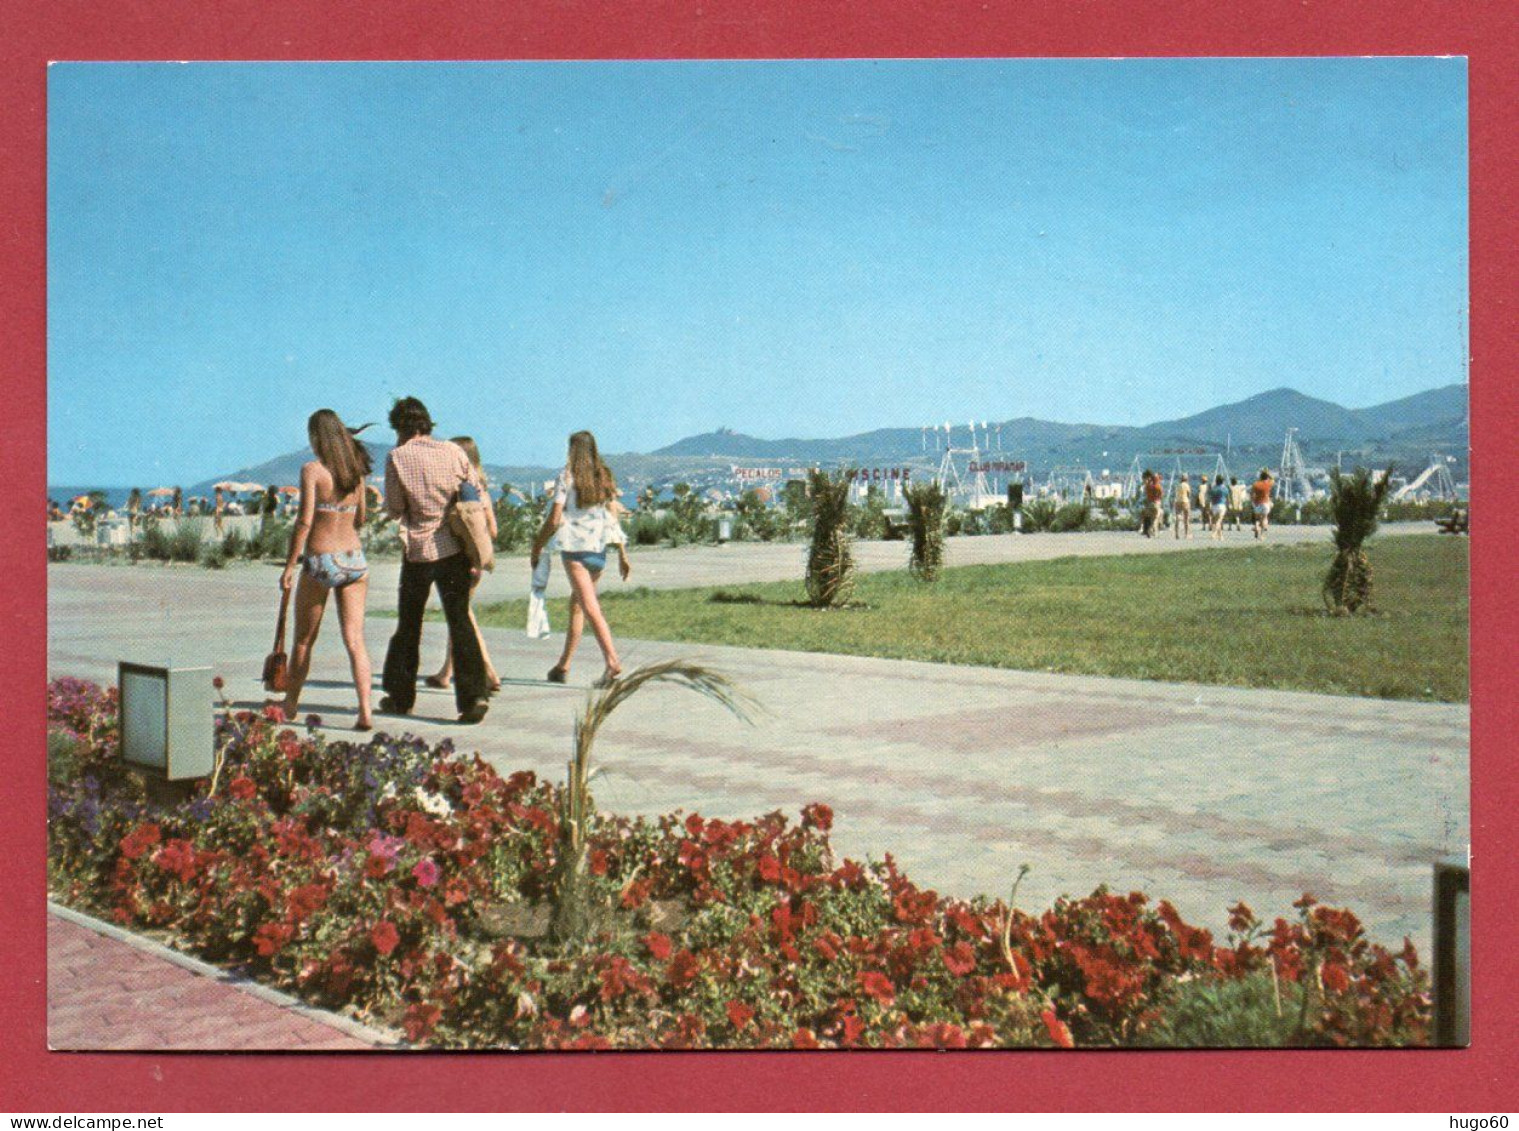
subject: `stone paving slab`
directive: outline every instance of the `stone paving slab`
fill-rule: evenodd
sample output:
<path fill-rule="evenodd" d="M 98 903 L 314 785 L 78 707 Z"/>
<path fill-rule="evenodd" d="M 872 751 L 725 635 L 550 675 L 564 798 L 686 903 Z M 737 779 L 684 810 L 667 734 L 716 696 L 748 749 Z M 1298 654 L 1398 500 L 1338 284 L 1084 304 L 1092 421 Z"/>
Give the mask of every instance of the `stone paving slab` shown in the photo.
<path fill-rule="evenodd" d="M 768 710 L 751 728 L 690 693 L 654 688 L 622 707 L 598 740 L 598 800 L 604 808 L 651 815 L 679 808 L 738 818 L 823 800 L 836 810 L 835 846 L 858 858 L 891 852 L 918 882 L 951 894 L 1005 894 L 1021 863 L 1033 868 L 1020 891 L 1020 904 L 1040 908 L 1062 893 L 1085 894 L 1100 883 L 1170 899 L 1189 919 L 1221 930 L 1227 907 L 1241 897 L 1265 915 L 1287 914 L 1302 892 L 1353 907 L 1380 941 L 1428 946 L 1431 862 L 1466 852 L 1468 840 L 1468 707 L 1428 704 L 628 640 L 620 645 L 628 665 L 679 656 L 700 658 L 727 672 L 759 698 Z M 214 666 L 240 703 L 263 702 L 256 680 L 271 630 L 273 572 L 251 594 L 233 572 L 61 567 L 50 570 L 50 672 L 111 681 L 117 658 L 172 658 Z M 532 642 L 516 630 L 490 629 L 486 640 L 507 683 L 479 728 L 456 726 L 451 693 L 421 689 L 414 717 L 379 725 L 480 751 L 496 766 L 562 778 L 575 714 L 600 664 L 590 643 L 568 689 L 542 682 L 558 651 L 558 638 Z M 302 711 L 346 727 L 355 705 L 336 624 L 324 626 Z M 371 617 L 366 635 L 377 669 L 394 622 Z M 442 626 L 426 627 L 423 666 L 442 660 Z M 395 599 L 380 585 L 372 599 L 381 606 Z"/>
<path fill-rule="evenodd" d="M 288 997 L 66 909 L 50 907 L 47 919 L 48 987 L 48 1044 L 55 1051 L 362 1051 L 395 1044 L 394 1038 L 301 1004 Z"/>

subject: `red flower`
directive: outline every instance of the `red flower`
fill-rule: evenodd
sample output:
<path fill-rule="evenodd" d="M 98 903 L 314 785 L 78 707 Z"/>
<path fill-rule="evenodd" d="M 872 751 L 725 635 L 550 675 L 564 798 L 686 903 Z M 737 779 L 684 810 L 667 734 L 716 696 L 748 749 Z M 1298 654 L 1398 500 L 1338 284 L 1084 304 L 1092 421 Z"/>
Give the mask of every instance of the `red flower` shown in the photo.
<path fill-rule="evenodd" d="M 420 887 L 430 887 L 437 883 L 440 874 L 437 864 L 428 856 L 419 861 L 412 869 L 412 875 Z"/>
<path fill-rule="evenodd" d="M 960 977 L 970 974 L 976 967 L 977 962 L 975 949 L 969 943 L 961 942 L 943 951 L 943 959 L 945 967 L 953 974 Z"/>
<path fill-rule="evenodd" d="M 403 1024 L 408 1040 L 415 1042 L 425 1039 L 435 1028 L 442 1015 L 441 1007 L 431 1002 L 419 1002 L 411 1005 L 406 1009 L 403 1020 Z"/>
<path fill-rule="evenodd" d="M 370 930 L 370 939 L 381 956 L 389 956 L 399 944 L 400 938 L 396 926 L 387 920 L 381 920 Z"/>
<path fill-rule="evenodd" d="M 229 783 L 228 792 L 233 798 L 243 801 L 252 799 L 257 794 L 257 788 L 254 782 L 247 777 L 239 775 Z"/>
<path fill-rule="evenodd" d="M 1041 1016 L 1050 1037 L 1058 1047 L 1069 1049 L 1075 1046 L 1068 1028 L 1064 1023 L 1057 1018 L 1053 1010 L 1047 1009 L 1041 1012 Z"/>
<path fill-rule="evenodd" d="M 220 691 L 225 687 L 225 680 L 219 675 L 212 678 L 213 689 Z"/>
<path fill-rule="evenodd" d="M 384 854 L 370 853 L 367 858 L 365 866 L 365 874 L 367 878 L 376 879 L 381 878 L 390 872 L 393 868 L 394 864 L 392 859 Z"/>
<path fill-rule="evenodd" d="M 682 949 L 671 961 L 666 972 L 667 979 L 673 988 L 682 989 L 694 982 L 699 971 L 699 965 L 695 955 L 688 950 Z"/>
<path fill-rule="evenodd" d="M 1346 969 L 1342 964 L 1326 962 L 1322 968 L 1321 975 L 1324 986 L 1331 991 L 1337 993 L 1344 993 L 1349 987 L 1349 978 Z"/>
<path fill-rule="evenodd" d="M 600 849 L 596 849 L 591 852 L 589 862 L 589 869 L 592 875 L 599 876 L 605 876 L 608 870 L 608 857 L 606 852 Z"/>
<path fill-rule="evenodd" d="M 766 854 L 758 859 L 758 872 L 761 879 L 766 882 L 776 882 L 781 878 L 782 868 L 778 859 L 774 855 Z"/>
<path fill-rule="evenodd" d="M 755 1012 L 753 1008 L 744 1003 L 736 1001 L 729 1001 L 726 1006 L 727 1015 L 731 1024 L 736 1030 L 742 1029 L 752 1020 Z"/>
<path fill-rule="evenodd" d="M 158 824 L 146 824 L 135 828 L 120 841 L 119 848 L 121 853 L 125 858 L 134 860 L 142 856 L 148 848 L 160 842 L 161 832 Z"/>
<path fill-rule="evenodd" d="M 892 983 L 885 975 L 877 971 L 865 971 L 857 974 L 857 980 L 863 992 L 885 1005 L 891 1005 L 895 999 L 895 992 Z"/>
<path fill-rule="evenodd" d="M 293 938 L 293 930 L 286 923 L 263 923 L 254 934 L 254 944 L 259 955 L 268 958 L 279 952 Z"/>
<path fill-rule="evenodd" d="M 653 932 L 642 937 L 642 942 L 654 959 L 663 961 L 669 957 L 671 950 L 671 941 L 669 937 L 661 933 Z"/>
<path fill-rule="evenodd" d="M 816 1049 L 820 1047 L 815 1035 L 810 1028 L 798 1028 L 792 1036 L 791 1045 L 793 1049 Z"/>
<path fill-rule="evenodd" d="M 292 919 L 298 922 L 308 918 L 325 904 L 328 893 L 323 885 L 314 883 L 298 887 L 289 893 L 287 907 L 288 913 Z"/>
<path fill-rule="evenodd" d="M 831 829 L 833 821 L 833 812 L 829 806 L 822 803 L 816 802 L 806 806 L 801 810 L 803 828 L 813 828 L 825 832 Z"/>
<path fill-rule="evenodd" d="M 262 717 L 270 722 L 281 723 L 285 721 L 282 708 L 278 705 L 270 703 L 264 706 L 262 710 Z"/>

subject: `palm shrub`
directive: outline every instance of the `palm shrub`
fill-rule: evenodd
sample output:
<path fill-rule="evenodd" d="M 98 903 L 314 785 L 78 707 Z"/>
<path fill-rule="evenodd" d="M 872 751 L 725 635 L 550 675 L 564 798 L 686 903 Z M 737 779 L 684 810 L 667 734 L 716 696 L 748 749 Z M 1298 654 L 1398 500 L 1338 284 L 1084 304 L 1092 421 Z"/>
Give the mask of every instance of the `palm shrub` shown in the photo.
<path fill-rule="evenodd" d="M 855 570 L 852 553 L 852 542 L 848 527 L 850 482 L 846 473 L 829 474 L 815 468 L 809 475 L 809 491 L 812 507 L 813 529 L 806 570 L 806 588 L 809 602 L 816 607 L 835 607 L 847 603 L 853 591 Z"/>
<path fill-rule="evenodd" d="M 1022 509 L 1025 527 L 1030 532 L 1047 532 L 1054 529 L 1060 508 L 1055 499 L 1041 498 L 1027 502 Z"/>
<path fill-rule="evenodd" d="M 1351 475 L 1343 475 L 1337 470 L 1331 473 L 1330 504 L 1335 525 L 1333 531 L 1336 553 L 1323 583 L 1322 594 L 1327 608 L 1338 615 L 1369 609 L 1373 586 L 1371 565 L 1363 547 L 1365 542 L 1377 529 L 1379 512 L 1389 488 L 1392 469 L 1377 478 L 1367 468 L 1357 468 Z"/>
<path fill-rule="evenodd" d="M 591 753 L 599 730 L 615 710 L 652 683 L 670 683 L 696 692 L 720 704 L 743 721 L 750 721 L 758 703 L 721 673 L 690 661 L 677 659 L 641 666 L 612 681 L 607 687 L 588 696 L 583 713 L 575 722 L 573 754 L 569 762 L 566 787 L 562 795 L 554 904 L 550 931 L 555 941 L 568 948 L 585 942 L 594 930 L 599 912 L 592 900 L 587 854 L 588 834 L 594 810 L 590 784 L 597 773 L 591 769 Z"/>
<path fill-rule="evenodd" d="M 908 508 L 908 524 L 911 541 L 910 572 L 918 579 L 927 582 L 936 581 L 942 569 L 944 552 L 944 524 L 947 495 L 938 483 L 929 481 L 912 484 L 907 489 L 905 495 Z"/>

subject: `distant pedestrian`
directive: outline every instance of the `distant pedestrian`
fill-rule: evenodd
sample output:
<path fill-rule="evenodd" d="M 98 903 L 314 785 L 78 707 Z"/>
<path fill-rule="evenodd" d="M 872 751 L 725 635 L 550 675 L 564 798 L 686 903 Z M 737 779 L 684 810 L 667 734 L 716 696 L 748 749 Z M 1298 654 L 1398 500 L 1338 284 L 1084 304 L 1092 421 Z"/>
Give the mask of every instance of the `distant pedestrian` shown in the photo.
<path fill-rule="evenodd" d="M 140 515 L 142 511 L 142 493 L 140 488 L 133 488 L 130 492 L 126 507 L 130 537 L 135 535 Z"/>
<path fill-rule="evenodd" d="M 1159 476 L 1152 469 L 1145 469 L 1142 479 L 1142 496 L 1143 500 L 1141 533 L 1146 537 L 1151 538 L 1155 537 L 1159 526 L 1163 493 L 1163 487 Z"/>
<path fill-rule="evenodd" d="M 1216 475 L 1212 486 L 1209 490 L 1208 497 L 1209 508 L 1208 512 L 1210 535 L 1215 540 L 1222 540 L 1224 520 L 1228 502 L 1229 490 L 1222 475 Z"/>
<path fill-rule="evenodd" d="M 217 485 L 214 489 L 214 531 L 220 537 L 224 532 L 224 518 L 226 506 L 223 489 Z"/>
<path fill-rule="evenodd" d="M 175 486 L 172 497 L 171 510 L 171 515 L 176 518 L 180 517 L 184 514 L 183 493 L 182 488 Z"/>
<path fill-rule="evenodd" d="M 403 548 L 397 626 L 389 644 L 382 680 L 386 694 L 379 707 L 384 713 L 409 714 L 415 701 L 423 617 L 431 591 L 436 586 L 449 628 L 454 664 L 455 700 L 461 723 L 477 724 L 485 717 L 489 704 L 484 662 L 470 609 L 470 592 L 478 571 L 445 521 L 447 508 L 473 474 L 469 458 L 458 445 L 432 438 L 433 422 L 424 403 L 411 396 L 396 401 L 388 419 L 398 438 L 386 461 L 385 486 L 386 510 L 399 526 Z"/>
<path fill-rule="evenodd" d="M 457 436 L 450 441 L 460 447 L 469 459 L 471 467 L 471 482 L 482 500 L 489 504 L 491 500 L 490 486 L 483 468 L 482 459 L 475 441 L 470 436 Z M 471 605 L 469 617 L 478 641 L 484 665 L 487 687 L 492 693 L 500 690 L 501 681 L 494 668 L 476 616 Z M 441 689 L 451 686 L 454 668 L 452 643 L 451 639 L 440 671 L 426 678 L 427 685 Z M 489 506 L 486 512 L 488 531 L 493 542 L 497 536 L 498 530 L 494 506 Z M 471 584 L 470 593 L 472 601 L 481 579 L 477 574 Z"/>
<path fill-rule="evenodd" d="M 1173 513 L 1173 536 L 1178 540 L 1184 537 L 1191 539 L 1191 513 L 1193 496 L 1188 474 L 1182 473 L 1173 493 L 1172 505 Z"/>
<path fill-rule="evenodd" d="M 1248 489 L 1246 485 L 1240 483 L 1236 477 L 1230 477 L 1228 495 L 1228 507 L 1227 520 L 1229 524 L 1229 528 L 1237 531 L 1242 529 L 1240 518 L 1248 504 Z"/>
<path fill-rule="evenodd" d="M 601 460 L 593 434 L 585 430 L 570 435 L 567 464 L 556 484 L 550 509 L 532 544 L 531 562 L 535 570 L 546 545 L 556 534 L 563 564 L 572 589 L 569 624 L 561 657 L 547 675 L 549 682 L 566 683 L 568 669 L 588 619 L 603 654 L 606 669 L 597 685 L 607 685 L 621 674 L 622 667 L 595 588 L 605 567 L 607 547 L 617 546 L 620 574 L 625 581 L 632 572 L 623 533 L 614 508 L 619 491 L 611 471 Z"/>
<path fill-rule="evenodd" d="M 1251 486 L 1251 497 L 1254 520 L 1254 538 L 1259 539 L 1264 538 L 1269 528 L 1269 520 L 1272 509 L 1272 496 L 1274 483 L 1268 469 L 1262 468 L 1257 479 Z"/>

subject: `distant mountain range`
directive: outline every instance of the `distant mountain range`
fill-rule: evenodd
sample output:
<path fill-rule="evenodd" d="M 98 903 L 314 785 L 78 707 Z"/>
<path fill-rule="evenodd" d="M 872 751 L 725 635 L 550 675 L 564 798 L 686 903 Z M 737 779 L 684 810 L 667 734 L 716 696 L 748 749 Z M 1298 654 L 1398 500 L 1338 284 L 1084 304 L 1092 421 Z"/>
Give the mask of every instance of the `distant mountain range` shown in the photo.
<path fill-rule="evenodd" d="M 1010 457 L 1030 461 L 1037 477 L 1040 466 L 1078 464 L 1123 469 L 1138 455 L 1176 448 L 1203 448 L 1247 456 L 1249 462 L 1280 455 L 1288 428 L 1297 428 L 1297 440 L 1307 459 L 1331 460 L 1341 453 L 1347 460 L 1410 463 L 1425 461 L 1434 450 L 1455 457 L 1464 468 L 1468 448 L 1467 385 L 1455 384 L 1367 408 L 1353 410 L 1282 387 L 1187 417 L 1140 427 L 1057 423 L 1024 416 L 991 424 L 994 437 L 999 429 L 1002 448 Z M 652 453 L 652 457 L 723 459 L 830 464 L 844 462 L 866 465 L 925 460 L 924 436 L 920 427 L 877 430 L 837 439 L 760 439 L 725 430 L 689 437 Z M 969 435 L 964 425 L 957 425 L 961 443 Z M 929 438 L 927 457 L 933 459 L 933 439 Z"/>
<path fill-rule="evenodd" d="M 1452 470 L 1458 479 L 1465 479 L 1469 441 L 1467 385 L 1457 383 L 1366 408 L 1351 409 L 1283 387 L 1183 418 L 1140 427 L 1052 422 L 1025 416 L 992 423 L 993 437 L 999 428 L 1003 458 L 1026 460 L 1035 479 L 1052 467 L 1078 465 L 1121 472 L 1138 456 L 1182 448 L 1226 452 L 1232 466 L 1276 464 L 1288 429 L 1297 428 L 1296 438 L 1309 463 L 1387 466 L 1390 462 L 1411 473 L 1424 467 L 1433 453 L 1456 458 Z M 688 437 L 650 453 L 620 453 L 606 457 L 625 488 L 667 487 L 682 479 L 708 487 L 725 482 L 734 463 L 786 467 L 928 465 L 940 458 L 919 427 L 883 428 L 840 438 L 766 440 L 723 429 Z M 293 484 L 310 453 L 303 448 L 187 486 L 187 495 L 209 495 L 213 483 L 224 480 Z M 549 466 L 487 464 L 487 470 L 497 484 L 540 485 L 559 470 Z M 378 472 L 390 445 L 369 443 Z M 955 427 L 961 443 L 968 433 L 962 422 Z M 79 489 L 49 488 L 52 494 Z"/>

